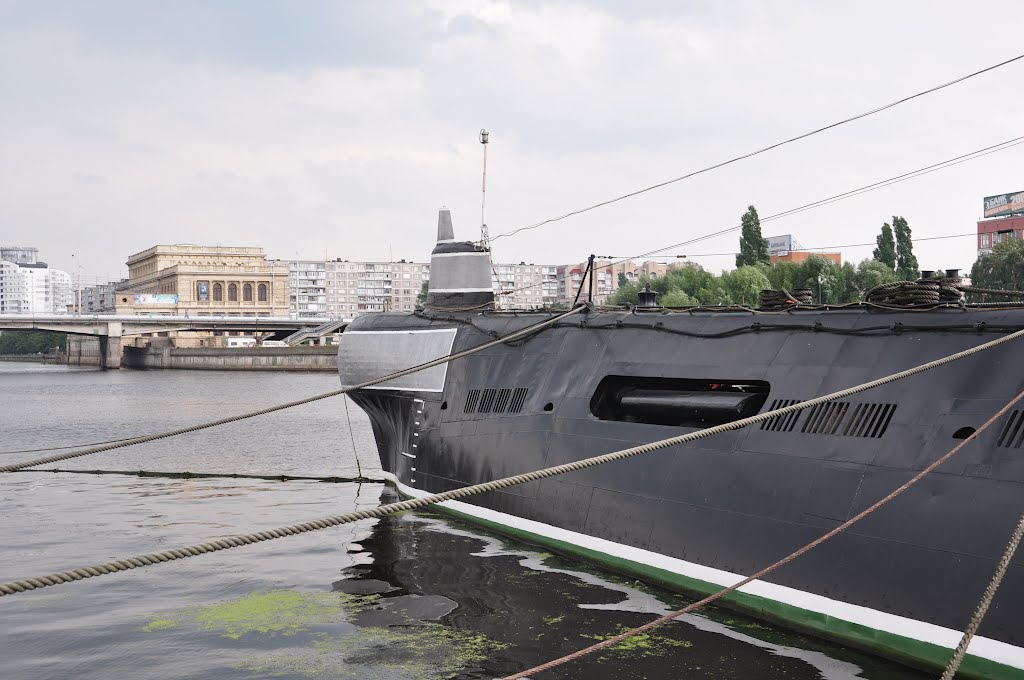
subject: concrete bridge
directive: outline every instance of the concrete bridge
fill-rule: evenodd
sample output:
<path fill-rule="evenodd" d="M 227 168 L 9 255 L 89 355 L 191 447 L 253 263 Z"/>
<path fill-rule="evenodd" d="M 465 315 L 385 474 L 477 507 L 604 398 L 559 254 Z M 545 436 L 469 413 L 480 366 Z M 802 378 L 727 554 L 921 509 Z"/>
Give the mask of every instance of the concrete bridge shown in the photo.
<path fill-rule="evenodd" d="M 122 354 L 121 337 L 168 331 L 243 331 L 256 333 L 291 332 L 320 327 L 330 320 L 326 318 L 306 318 L 234 316 L 110 315 L 89 315 L 71 314 L 49 315 L 20 315 L 0 314 L 0 331 L 26 330 L 51 331 L 77 335 L 98 336 L 100 344 L 100 364 L 102 368 L 119 368 Z"/>

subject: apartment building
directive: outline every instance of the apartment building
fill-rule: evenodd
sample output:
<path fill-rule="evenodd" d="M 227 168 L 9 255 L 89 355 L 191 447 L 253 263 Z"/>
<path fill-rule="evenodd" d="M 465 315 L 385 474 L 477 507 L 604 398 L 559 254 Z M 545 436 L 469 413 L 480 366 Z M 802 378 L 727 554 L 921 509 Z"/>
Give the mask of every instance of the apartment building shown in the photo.
<path fill-rule="evenodd" d="M 73 303 L 73 295 L 70 275 L 66 272 L 50 268 L 46 263 L 37 260 L 37 249 L 33 247 L 0 246 L 0 313 L 21 314 L 44 314 L 65 313 Z"/>
<path fill-rule="evenodd" d="M 601 305 L 606 304 L 611 296 L 620 288 L 620 280 L 630 284 L 643 277 L 654 279 L 665 276 L 669 272 L 686 264 L 676 263 L 663 263 L 655 261 L 646 261 L 641 264 L 637 264 L 631 260 L 620 262 L 613 262 L 606 260 L 594 260 L 594 303 Z M 582 283 L 581 299 L 586 299 L 589 289 L 589 274 L 584 281 L 584 275 L 587 269 L 587 261 L 572 265 L 565 265 L 557 267 L 556 284 L 558 294 L 563 302 L 572 302 Z"/>
<path fill-rule="evenodd" d="M 559 267 L 555 265 L 539 265 L 522 263 L 516 264 L 495 264 L 492 279 L 495 296 L 500 308 L 509 309 L 528 309 L 554 305 L 561 301 L 558 273 Z"/>

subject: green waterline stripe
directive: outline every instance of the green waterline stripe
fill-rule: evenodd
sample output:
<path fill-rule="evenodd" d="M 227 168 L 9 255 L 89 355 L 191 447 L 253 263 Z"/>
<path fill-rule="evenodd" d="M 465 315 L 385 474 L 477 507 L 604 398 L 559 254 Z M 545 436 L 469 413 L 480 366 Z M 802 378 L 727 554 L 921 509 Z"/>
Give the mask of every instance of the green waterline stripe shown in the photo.
<path fill-rule="evenodd" d="M 954 651 L 941 646 L 854 623 L 821 613 L 738 591 L 734 591 L 717 601 L 726 606 L 759 619 L 781 624 L 788 628 L 845 644 L 909 666 L 931 672 L 942 672 Z M 721 585 L 685 576 L 681 574 L 541 535 L 437 504 L 431 508 L 480 526 L 499 534 L 601 565 L 615 572 L 639 577 L 646 582 L 659 585 L 693 596 L 705 597 L 722 589 Z M 1024 670 L 968 654 L 956 676 L 976 680 L 1024 680 Z"/>

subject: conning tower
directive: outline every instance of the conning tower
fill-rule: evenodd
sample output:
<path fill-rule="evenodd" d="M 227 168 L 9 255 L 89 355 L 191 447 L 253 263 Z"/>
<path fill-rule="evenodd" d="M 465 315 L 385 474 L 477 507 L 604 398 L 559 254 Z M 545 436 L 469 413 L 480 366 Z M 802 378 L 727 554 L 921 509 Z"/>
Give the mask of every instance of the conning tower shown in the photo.
<path fill-rule="evenodd" d="M 490 251 L 468 241 L 455 241 L 454 233 L 450 211 L 443 207 L 439 212 L 436 245 L 432 252 L 430 278 L 426 306 L 438 308 L 486 308 L 494 305 Z"/>

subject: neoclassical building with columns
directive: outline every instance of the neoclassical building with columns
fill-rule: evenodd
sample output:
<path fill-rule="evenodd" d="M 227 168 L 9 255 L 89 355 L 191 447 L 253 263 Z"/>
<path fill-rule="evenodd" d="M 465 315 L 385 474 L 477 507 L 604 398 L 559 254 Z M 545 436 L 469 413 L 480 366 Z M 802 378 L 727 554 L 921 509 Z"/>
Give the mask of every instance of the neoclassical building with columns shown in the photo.
<path fill-rule="evenodd" d="M 117 313 L 155 313 L 185 315 L 270 316 L 287 316 L 289 312 L 289 275 L 287 263 L 267 260 L 263 248 L 187 245 L 157 245 L 128 257 L 129 279 L 119 286 L 115 298 Z"/>

